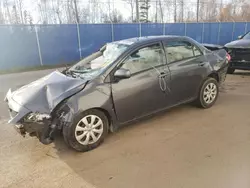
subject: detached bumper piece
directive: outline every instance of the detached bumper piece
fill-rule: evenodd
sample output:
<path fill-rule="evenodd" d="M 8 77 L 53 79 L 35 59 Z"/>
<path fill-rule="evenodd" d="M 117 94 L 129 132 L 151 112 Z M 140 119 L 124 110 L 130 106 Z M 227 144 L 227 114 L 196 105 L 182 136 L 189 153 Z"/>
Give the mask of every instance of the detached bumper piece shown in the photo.
<path fill-rule="evenodd" d="M 219 76 L 220 84 L 224 82 L 226 78 L 228 66 L 227 66 L 223 68 L 219 71 Z"/>

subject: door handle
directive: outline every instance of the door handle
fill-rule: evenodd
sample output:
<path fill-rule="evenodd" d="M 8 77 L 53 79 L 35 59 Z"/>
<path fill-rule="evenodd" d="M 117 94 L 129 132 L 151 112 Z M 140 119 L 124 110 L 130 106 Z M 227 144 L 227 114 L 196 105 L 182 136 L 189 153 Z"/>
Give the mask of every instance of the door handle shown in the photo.
<path fill-rule="evenodd" d="M 160 77 L 164 77 L 168 75 L 168 73 L 162 72 L 161 72 L 159 76 Z"/>
<path fill-rule="evenodd" d="M 199 66 L 203 66 L 207 63 L 204 62 L 201 62 L 197 65 Z"/>

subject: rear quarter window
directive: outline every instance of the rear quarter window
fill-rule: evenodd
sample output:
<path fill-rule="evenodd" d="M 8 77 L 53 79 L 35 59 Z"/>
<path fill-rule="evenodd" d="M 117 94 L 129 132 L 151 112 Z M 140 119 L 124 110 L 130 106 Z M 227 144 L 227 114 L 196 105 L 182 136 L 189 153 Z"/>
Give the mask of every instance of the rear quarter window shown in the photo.
<path fill-rule="evenodd" d="M 201 51 L 194 45 L 189 42 L 183 41 L 171 41 L 173 42 L 168 42 L 164 44 L 164 46 L 167 56 L 168 63 L 170 63 L 183 60 L 186 59 L 192 58 L 193 57 L 202 55 Z"/>

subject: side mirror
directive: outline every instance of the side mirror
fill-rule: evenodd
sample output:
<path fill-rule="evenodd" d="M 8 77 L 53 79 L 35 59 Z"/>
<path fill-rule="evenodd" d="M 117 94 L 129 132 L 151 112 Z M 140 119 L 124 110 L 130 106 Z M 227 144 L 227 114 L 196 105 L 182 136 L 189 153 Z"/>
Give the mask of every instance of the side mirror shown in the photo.
<path fill-rule="evenodd" d="M 127 69 L 121 68 L 117 70 L 116 71 L 114 74 L 115 79 L 116 78 L 123 79 L 130 78 L 131 76 L 131 74 L 129 70 Z"/>
<path fill-rule="evenodd" d="M 242 39 L 244 37 L 241 35 L 237 37 L 239 38 L 237 39 Z"/>

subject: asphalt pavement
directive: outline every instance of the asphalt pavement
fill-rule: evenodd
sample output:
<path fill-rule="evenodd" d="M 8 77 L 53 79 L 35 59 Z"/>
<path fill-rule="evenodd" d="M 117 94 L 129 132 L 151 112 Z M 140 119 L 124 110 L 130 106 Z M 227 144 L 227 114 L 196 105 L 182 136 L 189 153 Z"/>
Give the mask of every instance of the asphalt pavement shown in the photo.
<path fill-rule="evenodd" d="M 62 188 L 77 187 L 88 188 L 166 188 L 250 188 L 250 118 L 249 114 L 250 100 L 250 71 L 244 74 L 239 73 L 228 75 L 217 102 L 213 107 L 205 110 L 197 108 L 191 105 L 183 105 L 156 115 L 150 119 L 144 120 L 125 127 L 107 137 L 101 146 L 92 151 L 83 153 L 76 152 L 66 147 L 61 134 L 56 137 L 55 142 L 49 145 L 43 145 L 36 138 L 27 136 L 25 138 L 21 137 L 8 122 L 7 108 L 1 102 L 0 108 L 2 117 L 0 121 L 0 187 L 7 188 L 31 187 L 38 188 Z M 35 80 L 53 71 L 53 70 L 40 71 L 5 75 L 0 75 L 1 95 L 2 100 L 9 87 L 17 87 Z"/>

